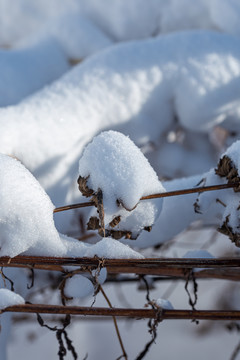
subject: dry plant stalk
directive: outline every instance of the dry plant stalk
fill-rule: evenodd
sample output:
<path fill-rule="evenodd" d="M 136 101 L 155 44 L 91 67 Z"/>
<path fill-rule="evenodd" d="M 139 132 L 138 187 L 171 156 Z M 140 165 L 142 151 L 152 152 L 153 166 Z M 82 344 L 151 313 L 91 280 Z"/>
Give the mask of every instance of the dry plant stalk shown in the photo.
<path fill-rule="evenodd" d="M 156 318 L 156 309 L 148 309 L 118 308 L 88 307 L 68 306 L 39 304 L 25 304 L 21 305 L 10 306 L 2 310 L 1 313 L 7 312 L 22 313 L 40 313 L 59 315 L 67 314 L 83 316 L 102 316 L 134 318 L 145 319 Z M 191 319 L 206 320 L 240 320 L 240 311 L 230 310 L 231 311 L 219 310 L 168 310 L 162 309 L 161 316 L 161 320 L 168 320 L 172 319 L 181 320 L 186 319 L 193 320 Z"/>
<path fill-rule="evenodd" d="M 230 182 L 227 184 L 215 185 L 202 187 L 198 187 L 186 189 L 160 193 L 158 194 L 154 194 L 142 197 L 140 200 L 147 200 L 157 198 L 161 198 L 175 196 L 185 195 L 195 193 L 199 193 L 203 192 L 220 190 L 232 188 L 239 188 L 239 181 L 235 182 Z M 95 205 L 93 201 L 89 201 L 91 202 L 86 202 L 68 205 L 60 207 L 54 209 L 54 213 L 70 210 L 78 208 L 93 206 Z M 86 193 L 88 193 L 87 191 L 86 189 Z"/>

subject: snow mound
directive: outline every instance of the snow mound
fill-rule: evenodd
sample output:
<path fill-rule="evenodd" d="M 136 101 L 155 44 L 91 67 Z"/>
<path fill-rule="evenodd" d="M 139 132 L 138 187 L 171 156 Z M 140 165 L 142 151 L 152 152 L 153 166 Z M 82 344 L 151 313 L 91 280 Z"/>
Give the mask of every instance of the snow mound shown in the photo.
<path fill-rule="evenodd" d="M 54 206 L 47 195 L 38 182 L 26 168 L 17 160 L 0 153 L 0 200 L 1 204 L 0 213 L 0 256 L 6 256 L 13 257 L 30 249 L 32 255 L 39 255 L 46 254 L 58 256 L 64 255 L 65 247 L 61 242 L 53 221 L 53 212 Z"/>
<path fill-rule="evenodd" d="M 2 289 L 4 288 L 0 289 L 0 310 L 2 310 L 10 306 L 19 305 L 25 304 L 25 300 L 18 294 L 14 292 L 7 289 Z"/>
<path fill-rule="evenodd" d="M 67 14 L 58 18 L 46 23 L 44 27 L 29 36 L 25 37 L 17 43 L 17 46 L 22 45 L 37 43 L 43 39 L 41 38 L 49 38 L 53 37 L 62 47 L 69 59 L 74 60 L 80 60 L 112 44 L 112 41 L 89 19 L 83 15 L 72 13 L 67 13 Z"/>
<path fill-rule="evenodd" d="M 0 91 L 0 106 L 5 106 L 15 104 L 27 96 L 38 90 L 45 85 L 48 84 L 60 76 L 70 68 L 65 54 L 57 42 L 52 37 L 47 39 L 44 39 L 32 45 L 13 50 L 6 50 L 0 49 L 0 70 L 1 74 Z"/>
<path fill-rule="evenodd" d="M 160 212 L 162 203 L 162 200 L 143 201 L 139 204 L 140 198 L 144 196 L 165 191 L 152 167 L 142 153 L 129 138 L 122 134 L 114 131 L 108 131 L 100 134 L 86 147 L 79 162 L 79 188 L 84 196 L 89 196 L 98 197 L 99 192 L 102 192 L 103 219 L 101 219 L 100 210 L 98 206 L 98 213 L 99 223 L 96 224 L 96 229 L 105 227 L 100 221 L 105 221 L 106 228 L 112 236 L 116 235 L 118 236 L 122 230 L 122 236 L 126 236 L 132 238 L 136 238 L 143 228 L 152 226 Z M 95 217 L 90 218 L 89 225 L 97 215 L 94 211 Z M 92 228 L 94 231 L 94 224 Z"/>

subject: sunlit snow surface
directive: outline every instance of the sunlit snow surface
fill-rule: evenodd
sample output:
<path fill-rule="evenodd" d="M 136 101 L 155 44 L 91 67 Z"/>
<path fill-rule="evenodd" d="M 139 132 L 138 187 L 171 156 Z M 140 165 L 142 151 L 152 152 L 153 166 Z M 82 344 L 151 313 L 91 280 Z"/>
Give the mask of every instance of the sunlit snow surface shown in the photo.
<path fill-rule="evenodd" d="M 210 245 L 213 256 L 238 256 L 236 248 L 226 237 L 213 235 L 216 240 L 213 247 L 209 225 L 216 228 L 225 224 L 236 234 L 239 230 L 239 195 L 231 189 L 198 195 L 164 198 L 161 213 L 151 232 L 142 232 L 136 241 L 123 239 L 123 243 L 110 238 L 101 239 L 90 232 L 90 244 L 61 234 L 62 233 L 86 239 L 89 234 L 83 227 L 90 215 L 90 209 L 55 214 L 53 219 L 53 207 L 83 201 L 77 186 L 78 164 L 84 149 L 102 131 L 113 130 L 129 136 L 149 160 L 167 191 L 204 185 L 227 183 L 227 179 L 214 174 L 222 152 L 228 155 L 239 170 L 239 143 L 227 149 L 240 135 L 239 121 L 240 117 L 240 8 L 238 0 L 148 0 L 106 0 L 102 2 L 95 0 L 20 0 L 16 1 L 0 0 L 0 152 L 17 158 L 32 172 L 36 179 L 16 160 L 1 155 L 0 183 L 1 187 L 0 232 L 1 254 L 12 256 L 22 253 L 36 255 L 81 256 L 119 258 L 143 258 L 132 247 L 145 248 L 143 253 L 152 256 L 183 256 L 189 248 L 194 251 L 187 256 L 207 256 L 196 251 Z M 183 357 L 187 359 L 217 358 L 220 352 L 223 358 L 229 358 L 239 339 L 237 333 L 214 332 L 210 324 L 200 329 L 211 329 L 204 338 L 197 338 L 194 323 L 166 322 L 158 326 L 159 336 L 146 358 L 153 359 Z M 26 342 L 26 334 L 36 328 L 30 324 L 20 325 L 14 337 L 10 339 L 10 314 L 2 314 L 0 342 L 1 360 L 6 360 L 6 342 L 11 341 L 8 359 L 25 358 L 56 358 L 55 335 L 37 336 L 37 342 Z M 119 345 L 113 335 L 112 324 L 93 324 L 82 321 L 73 325 L 72 335 L 80 357 L 84 358 L 87 352 L 92 360 L 99 356 L 118 358 Z M 213 287 L 211 282 L 200 282 L 197 309 L 214 309 L 228 306 L 238 308 L 238 292 L 231 299 L 233 283 L 228 287 L 216 280 Z M 130 358 L 135 358 L 148 339 L 147 327 L 138 321 L 129 329 L 121 322 L 120 329 Z M 121 286 L 117 284 L 113 289 L 107 289 L 113 305 L 144 307 L 146 292 L 134 291 L 132 285 L 124 285 L 126 300 L 121 292 Z M 175 308 L 186 308 L 187 296 L 183 286 L 178 286 L 174 295 L 169 294 L 168 284 L 155 287 L 151 292 L 152 298 L 173 300 Z M 73 277 L 69 284 L 69 295 L 78 296 L 83 301 L 88 301 L 85 295 L 92 292 L 90 280 L 79 278 L 79 288 Z M 120 192 L 131 207 L 138 203 L 136 211 L 144 207 L 137 218 L 156 218 L 139 200 L 141 193 Z M 16 291 L 25 296 L 28 291 L 21 272 L 14 274 Z M 201 226 L 201 232 L 194 230 L 178 235 L 190 226 Z M 36 287 L 39 280 L 45 286 L 46 278 L 36 272 Z M 162 245 L 161 249 L 152 251 L 151 247 Z M 11 278 L 11 270 L 3 270 Z M 119 174 L 111 179 L 119 181 Z M 129 191 L 133 184 L 129 181 Z"/>

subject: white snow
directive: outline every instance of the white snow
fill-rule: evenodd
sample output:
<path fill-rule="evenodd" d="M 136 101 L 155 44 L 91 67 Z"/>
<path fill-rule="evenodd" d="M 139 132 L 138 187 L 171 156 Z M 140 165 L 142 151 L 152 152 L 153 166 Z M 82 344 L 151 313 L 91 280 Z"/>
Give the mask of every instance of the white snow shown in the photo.
<path fill-rule="evenodd" d="M 188 251 L 184 254 L 183 258 L 191 258 L 193 259 L 195 258 L 210 259 L 215 257 L 208 251 L 203 249 L 198 249 L 200 250 L 192 250 Z"/>
<path fill-rule="evenodd" d="M 81 298 L 89 296 L 93 296 L 95 291 L 95 279 L 96 281 L 96 285 L 99 284 L 103 284 L 105 281 L 107 277 L 107 272 L 106 268 L 102 268 L 99 272 L 99 270 L 93 270 L 92 273 L 93 279 L 91 279 L 91 276 L 87 273 L 83 275 L 79 274 L 74 275 L 74 276 L 67 279 L 64 289 L 64 293 L 69 297 L 76 298 Z"/>
<path fill-rule="evenodd" d="M 118 132 L 112 131 L 100 133 L 85 149 L 79 163 L 79 173 L 81 177 L 87 179 L 87 186 L 96 193 L 100 188 L 103 194 L 104 218 L 107 229 L 130 231 L 133 233 L 133 237 L 136 237 L 144 227 L 153 225 L 161 210 L 161 200 L 143 201 L 139 204 L 141 197 L 165 191 L 152 167 L 142 153 L 128 137 Z M 121 221 L 115 226 L 111 227 L 110 222 L 119 215 Z"/>
<path fill-rule="evenodd" d="M 15 45 L 18 47 L 28 44 L 37 43 L 44 38 L 53 38 L 60 44 L 66 55 L 69 59 L 79 61 L 112 44 L 112 42 L 108 36 L 101 31 L 91 20 L 84 16 L 73 12 L 65 15 L 53 20 L 52 19 L 48 22 L 40 30 L 35 32 L 29 36 L 25 37 Z"/>
<path fill-rule="evenodd" d="M 157 298 L 159 299 L 155 300 L 156 305 L 163 309 L 169 310 L 173 310 L 174 308 L 169 300 L 163 299 L 161 298 Z"/>
<path fill-rule="evenodd" d="M 81 154 L 83 146 L 96 134 L 102 130 L 110 127 L 129 135 L 138 144 L 144 144 L 148 141 L 155 142 L 158 150 L 161 151 L 162 138 L 174 124 L 174 114 L 178 116 L 180 126 L 198 130 L 207 130 L 227 118 L 229 114 L 237 119 L 239 107 L 237 96 L 238 78 L 240 71 L 240 59 L 239 40 L 233 37 L 212 32 L 183 32 L 159 37 L 154 39 L 117 45 L 94 56 L 80 64 L 58 81 L 16 106 L 0 110 L 0 124 L 2 128 L 0 136 L 0 152 L 16 155 L 37 177 L 48 192 L 52 189 L 50 194 L 54 202 L 64 203 L 70 194 L 70 189 L 77 176 L 76 160 Z M 13 134 L 10 139 L 8 133 Z M 31 136 L 25 135 L 31 132 Z M 69 173 L 71 167 L 73 173 Z"/>
<path fill-rule="evenodd" d="M 74 298 L 80 298 L 88 296 L 92 296 L 94 293 L 94 287 L 92 282 L 87 277 L 77 274 L 72 277 L 68 279 L 67 280 L 64 288 L 64 292 L 66 296 Z"/>
<path fill-rule="evenodd" d="M 216 27 L 222 31 L 233 34 L 239 36 L 240 36 L 239 14 L 240 10 L 240 5 L 238 0 L 212 0 L 210 3 L 210 11 L 212 20 Z"/>
<path fill-rule="evenodd" d="M 10 306 L 17 305 L 25 304 L 25 299 L 24 301 L 23 297 L 16 293 L 7 289 L 0 288 L 0 310 L 2 310 Z"/>
<path fill-rule="evenodd" d="M 49 198 L 38 182 L 28 170 L 17 160 L 2 154 L 0 156 L 0 186 L 1 190 L 0 195 L 0 201 L 2 205 L 0 211 L 0 255 L 12 257 L 22 253 L 41 256 L 93 256 L 97 255 L 100 257 L 140 257 L 142 256 L 131 249 L 126 245 L 117 244 L 111 240 L 102 241 L 95 245 L 85 244 L 74 239 L 65 237 L 59 234 L 55 227 L 53 220 L 53 214 L 54 206 Z"/>
<path fill-rule="evenodd" d="M 0 152 L 7 155 L 0 155 L 0 255 L 13 256 L 17 254 L 114 258 L 144 258 L 131 247 L 145 248 L 144 253 L 153 257 L 167 255 L 181 257 L 189 249 L 211 247 L 212 255 L 238 254 L 236 247 L 223 236 L 217 237 L 217 241 L 208 240 L 219 226 L 238 246 L 240 237 L 239 194 L 231 189 L 201 194 L 192 194 L 164 199 L 160 217 L 155 221 L 160 209 L 158 200 L 139 201 L 141 196 L 150 192 L 158 192 L 158 177 L 167 191 L 195 187 L 202 180 L 199 186 L 228 183 L 226 176 L 220 177 L 214 172 L 221 152 L 229 157 L 239 173 L 239 142 L 226 150 L 232 143 L 240 138 L 240 6 L 238 0 L 130 0 L 0 0 Z M 57 206 L 84 201 L 78 190 L 78 162 L 84 150 L 92 148 L 88 165 L 85 161 L 84 172 L 96 192 L 100 186 L 104 189 L 105 227 L 109 231 L 109 222 L 117 215 L 121 215 L 120 223 L 112 229 L 119 230 L 130 229 L 135 236 L 144 227 L 155 222 L 150 233 L 143 231 L 136 241 L 124 239 L 122 243 L 109 237 L 101 239 L 92 231 L 87 233 L 86 226 L 89 218 L 96 213 L 94 207 L 55 214 L 53 223 L 53 203 Z M 220 350 L 226 358 L 232 352 L 226 345 L 234 342 L 233 334 L 215 336 L 207 332 L 206 346 L 182 324 L 177 328 L 168 322 L 161 330 L 165 338 L 177 339 L 179 347 L 161 343 L 161 339 L 151 350 L 150 357 L 176 358 L 186 341 L 198 343 L 199 348 L 191 346 L 183 349 L 186 358 L 215 358 Z M 23 358 L 43 357 L 54 358 L 55 353 L 49 337 L 42 340 L 46 354 L 39 350 L 39 340 L 30 345 L 23 339 L 26 333 L 19 324 L 21 335 L 18 347 L 9 335 L 10 317 L 4 313 L 1 317 L 2 331 L 0 335 L 1 359 L 6 360 L 6 343 L 11 340 L 9 356 L 15 359 L 21 353 Z M 81 350 L 90 347 L 89 357 L 102 356 L 116 358 L 114 342 L 104 342 L 105 331 L 101 331 L 101 325 L 94 325 L 74 324 L 73 334 L 79 341 L 79 333 L 83 334 Z M 213 301 L 222 299 L 233 306 L 232 289 L 224 292 L 224 297 L 214 289 L 208 292 L 208 282 L 202 282 L 197 305 L 201 308 L 213 308 L 219 306 Z M 79 275 L 69 280 L 68 295 L 81 296 L 94 290 L 90 280 Z M 143 306 L 145 293 L 133 294 L 129 284 L 122 286 L 133 306 Z M 178 287 L 173 299 L 179 309 L 186 306 L 185 287 Z M 129 330 L 123 327 L 130 358 L 136 358 L 136 349 Z M 26 297 L 19 284 L 28 292 L 18 270 L 13 277 L 7 272 L 19 293 Z M 111 302 L 120 306 L 123 299 L 119 291 L 115 293 L 109 288 Z M 209 257 L 208 253 L 196 250 L 187 253 L 187 257 Z M 168 286 L 165 282 L 161 286 L 162 297 L 170 298 Z M 144 335 L 137 323 L 135 333 L 141 345 Z M 158 284 L 154 281 L 155 289 L 151 289 L 152 298 L 157 298 L 159 293 Z M 5 156 L 17 157 L 32 173 L 36 179 L 17 161 Z M 36 280 L 45 285 L 46 278 L 36 272 Z M 106 268 L 99 275 L 99 282 L 106 281 Z M 107 334 L 112 335 L 112 328 L 106 324 Z M 156 250 L 151 247 L 170 241 Z M 76 237 L 82 241 L 63 235 L 57 231 Z M 91 346 L 96 334 L 96 350 Z M 131 143 L 130 138 L 141 149 L 142 153 Z M 159 306 L 164 308 L 164 301 L 159 298 Z M 48 292 L 54 302 L 56 293 Z M 156 173 L 151 169 L 142 154 L 146 157 Z M 122 205 L 117 207 L 116 200 L 120 198 Z M 25 329 L 30 329 L 31 324 L 25 324 Z M 108 143 L 106 134 L 112 134 Z M 177 332 L 182 326 L 181 337 Z M 77 61 L 82 61 L 69 70 Z M 191 223 L 190 232 L 185 232 Z"/>
<path fill-rule="evenodd" d="M 17 160 L 2 154 L 0 156 L 0 200 L 1 204 L 0 213 L 0 255 L 13 257 L 34 247 L 32 254 L 39 255 L 45 254 L 59 256 L 63 255 L 66 250 L 60 241 L 59 235 L 55 227 L 53 220 L 53 212 L 54 206 L 47 195 L 38 182 L 26 168 Z"/>
<path fill-rule="evenodd" d="M 93 245 L 78 241 L 74 239 L 69 238 L 65 236 L 61 235 L 62 242 L 68 247 L 67 251 L 66 256 L 77 257 L 92 257 L 97 256 L 100 258 L 107 258 L 112 259 L 117 258 L 121 259 L 122 258 L 129 259 L 133 258 L 134 259 L 140 259 L 145 257 L 127 245 L 122 244 L 118 241 L 111 238 L 104 238 Z"/>
<path fill-rule="evenodd" d="M 0 91 L 0 106 L 5 106 L 15 104 L 24 98 L 48 84 L 60 76 L 69 69 L 69 66 L 65 54 L 57 42 L 51 38 L 45 38 L 32 45 L 12 50 L 0 49 L 0 70 L 1 74 Z"/>

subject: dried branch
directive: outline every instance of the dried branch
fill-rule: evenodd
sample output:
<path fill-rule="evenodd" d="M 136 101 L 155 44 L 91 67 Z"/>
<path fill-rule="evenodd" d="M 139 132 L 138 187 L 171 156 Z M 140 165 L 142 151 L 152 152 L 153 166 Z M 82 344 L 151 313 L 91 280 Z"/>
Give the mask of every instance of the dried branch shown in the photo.
<path fill-rule="evenodd" d="M 91 258 L 84 257 L 82 258 L 76 258 L 72 257 L 64 258 L 28 256 L 19 255 L 13 258 L 4 257 L 0 257 L 0 267 L 28 267 L 30 266 L 35 269 L 52 270 L 64 272 L 63 266 L 76 266 L 91 270 L 98 268 L 99 262 L 104 260 L 104 265 L 107 269 L 109 274 L 128 273 L 132 273 L 146 275 L 159 275 L 179 277 L 185 277 L 186 269 L 190 269 L 199 268 L 204 269 L 196 273 L 196 278 L 223 278 L 233 280 L 239 280 L 239 276 L 240 258 L 221 258 L 209 259 L 201 258 L 197 259 L 175 258 L 158 258 L 136 259 L 101 259 L 97 257 Z"/>
<path fill-rule="evenodd" d="M 0 311 L 3 313 L 5 312 L 24 313 L 42 313 L 58 315 L 66 314 L 86 316 L 112 316 L 144 319 L 149 318 L 156 318 L 156 309 L 146 309 L 112 308 L 65 306 L 57 305 L 35 304 L 26 304 L 20 305 L 10 306 Z M 164 310 L 163 308 L 161 315 L 161 320 L 176 319 L 178 320 L 183 319 L 214 320 L 240 320 L 240 311 L 230 310 L 232 311 L 200 310 Z"/>
<path fill-rule="evenodd" d="M 124 346 L 120 333 L 118 326 L 117 321 L 115 316 L 111 317 L 113 318 L 114 325 L 117 335 L 120 345 L 121 349 L 123 354 L 122 355 L 119 359 L 122 357 L 123 357 L 127 360 L 128 358 L 126 351 L 124 347 Z M 104 290 L 103 291 L 103 287 L 99 284 L 99 289 L 106 301 L 111 309 L 113 308 L 111 303 Z"/>
<path fill-rule="evenodd" d="M 223 190 L 223 189 L 236 188 L 239 186 L 239 182 L 236 182 L 232 183 L 224 184 L 208 186 L 191 188 L 187 189 L 179 190 L 172 191 L 149 195 L 148 196 L 144 196 L 139 200 L 146 200 L 158 198 L 162 198 L 175 196 L 186 195 L 186 194 L 199 193 L 210 191 Z M 96 204 L 92 201 L 88 202 L 86 202 L 68 205 L 60 207 L 58 207 L 54 209 L 54 213 L 65 211 L 73 209 L 85 207 L 93 206 Z"/>

